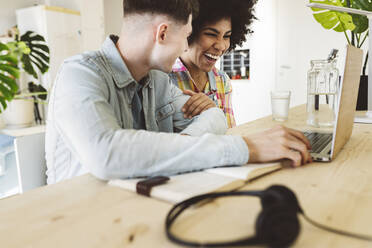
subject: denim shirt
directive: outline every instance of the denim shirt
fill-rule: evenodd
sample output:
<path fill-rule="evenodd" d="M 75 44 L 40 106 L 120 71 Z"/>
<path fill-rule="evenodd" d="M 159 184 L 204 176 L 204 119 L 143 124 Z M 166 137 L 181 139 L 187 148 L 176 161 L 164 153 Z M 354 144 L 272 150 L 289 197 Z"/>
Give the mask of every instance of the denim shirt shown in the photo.
<path fill-rule="evenodd" d="M 211 108 L 190 120 L 184 118 L 181 109 L 189 98 L 169 82 L 169 77 L 163 72 L 152 70 L 145 79 L 142 89 L 146 130 L 134 130 L 131 105 L 136 83 L 128 69 L 115 45 L 116 37 L 107 37 L 100 51 L 90 52 L 75 56 L 64 61 L 57 76 L 51 92 L 48 114 L 46 137 L 46 152 L 48 184 L 54 183 L 86 173 L 90 173 L 101 179 L 127 178 L 160 175 L 168 175 L 226 165 L 242 165 L 248 161 L 248 149 L 243 139 L 238 136 L 223 135 L 227 129 L 226 120 L 222 111 L 217 108 Z"/>

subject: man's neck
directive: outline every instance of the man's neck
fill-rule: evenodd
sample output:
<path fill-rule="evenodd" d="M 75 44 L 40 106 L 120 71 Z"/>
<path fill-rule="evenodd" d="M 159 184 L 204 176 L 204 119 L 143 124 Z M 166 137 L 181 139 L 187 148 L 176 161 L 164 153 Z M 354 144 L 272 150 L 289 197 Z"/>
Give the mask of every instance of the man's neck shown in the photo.
<path fill-rule="evenodd" d="M 140 82 L 143 78 L 147 76 L 150 70 L 149 61 L 148 57 L 146 54 L 146 48 L 141 48 L 132 40 L 126 39 L 122 34 L 116 44 L 116 46 L 120 54 L 132 76 L 136 81 L 136 82 Z M 131 35 L 126 34 L 127 37 Z"/>

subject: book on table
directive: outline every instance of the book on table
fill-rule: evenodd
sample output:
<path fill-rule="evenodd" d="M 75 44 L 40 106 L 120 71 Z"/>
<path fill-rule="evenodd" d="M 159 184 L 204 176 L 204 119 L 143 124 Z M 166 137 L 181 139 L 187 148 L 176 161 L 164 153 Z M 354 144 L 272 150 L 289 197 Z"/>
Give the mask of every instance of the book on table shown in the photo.
<path fill-rule="evenodd" d="M 244 185 L 251 180 L 282 168 L 282 164 L 279 162 L 274 163 L 256 164 L 249 164 L 241 166 L 231 167 L 223 167 L 208 169 L 201 171 L 187 173 L 170 176 L 170 179 L 166 183 L 152 187 L 150 193 L 150 197 L 156 198 L 162 200 L 172 203 L 176 203 L 191 197 L 201 194 L 215 192 L 236 190 Z M 137 192 L 137 183 L 145 179 L 143 178 L 136 179 L 119 179 L 109 180 L 108 185 L 117 186 L 130 191 Z"/>

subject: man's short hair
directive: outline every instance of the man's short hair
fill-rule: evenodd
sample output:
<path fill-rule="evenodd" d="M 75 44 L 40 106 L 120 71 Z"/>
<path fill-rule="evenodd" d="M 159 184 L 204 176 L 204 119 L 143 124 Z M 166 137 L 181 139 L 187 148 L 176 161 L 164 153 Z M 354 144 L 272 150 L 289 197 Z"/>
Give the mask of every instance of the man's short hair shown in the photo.
<path fill-rule="evenodd" d="M 198 15 L 199 4 L 197 0 L 123 0 L 123 4 L 124 16 L 127 16 L 131 14 L 142 14 L 146 13 L 157 14 L 161 14 L 166 15 L 181 23 L 186 24 L 191 13 L 195 17 Z"/>

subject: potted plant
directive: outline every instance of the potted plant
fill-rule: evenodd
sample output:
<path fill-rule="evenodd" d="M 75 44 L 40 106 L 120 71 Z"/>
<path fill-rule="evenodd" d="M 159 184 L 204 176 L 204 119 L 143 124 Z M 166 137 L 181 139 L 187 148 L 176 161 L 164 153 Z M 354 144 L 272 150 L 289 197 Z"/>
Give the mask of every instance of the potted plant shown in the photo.
<path fill-rule="evenodd" d="M 312 8 L 314 12 L 313 17 L 326 29 L 332 29 L 335 31 L 344 33 L 346 39 L 349 44 L 361 48 L 369 35 L 368 30 L 368 18 L 364 16 L 339 12 L 335 11 Z M 353 8 L 368 11 L 372 11 L 372 3 L 368 0 L 308 0 L 312 3 L 318 3 L 332 5 L 336 6 Z M 367 52 L 364 63 L 362 73 L 360 80 L 359 94 L 358 95 L 357 110 L 367 110 L 368 77 L 366 73 L 367 64 L 369 52 Z"/>
<path fill-rule="evenodd" d="M 14 29 L 12 41 L 7 42 L 8 52 L 12 58 L 16 58 L 18 62 L 17 66 L 19 70 L 18 91 L 9 102 L 7 109 L 3 115 L 6 124 L 11 127 L 23 127 L 31 125 L 34 121 L 41 123 L 41 118 L 39 112 L 38 103 L 45 103 L 47 92 L 41 85 L 30 80 L 38 80 L 41 74 L 43 74 L 49 70 L 49 49 L 43 37 L 31 31 L 27 32 L 20 37 L 17 29 Z"/>

